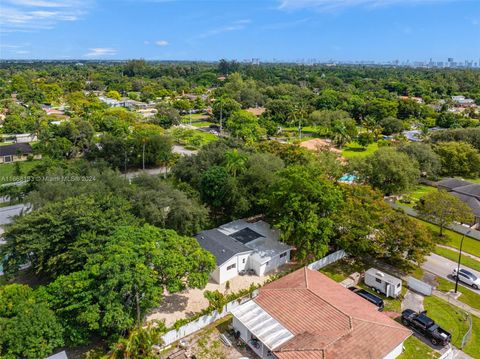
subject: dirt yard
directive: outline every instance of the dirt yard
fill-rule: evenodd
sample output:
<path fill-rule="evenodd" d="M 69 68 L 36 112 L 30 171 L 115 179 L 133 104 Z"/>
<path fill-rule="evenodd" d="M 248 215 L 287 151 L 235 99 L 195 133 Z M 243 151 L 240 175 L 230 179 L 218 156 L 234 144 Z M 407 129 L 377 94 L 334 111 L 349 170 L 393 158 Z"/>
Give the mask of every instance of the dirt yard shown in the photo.
<path fill-rule="evenodd" d="M 205 290 L 213 291 L 217 290 L 226 295 L 227 291 L 224 284 L 218 285 L 211 280 L 204 289 L 192 289 L 171 295 L 167 293 L 162 304 L 147 316 L 147 321 L 158 320 L 165 320 L 167 328 L 172 326 L 177 320 L 191 317 L 205 309 L 209 306 L 209 302 L 205 298 L 203 294 Z M 229 293 L 235 293 L 243 289 L 249 288 L 253 284 L 264 284 L 270 276 L 282 272 L 287 272 L 297 267 L 297 263 L 291 262 L 279 268 L 275 272 L 271 272 L 268 276 L 260 277 L 253 275 L 237 276 L 229 281 L 230 285 L 228 292 Z"/>
<path fill-rule="evenodd" d="M 208 307 L 209 303 L 203 294 L 205 290 L 213 291 L 217 290 L 225 294 L 226 292 L 225 283 L 220 285 L 210 281 L 204 289 L 192 289 L 171 295 L 165 296 L 164 302 L 154 312 L 147 316 L 147 321 L 158 320 L 164 320 L 167 327 L 172 326 L 177 320 L 190 317 Z M 227 293 L 239 292 L 239 290 L 249 288 L 251 284 L 263 284 L 269 277 L 246 276 L 238 276 L 230 280 L 230 288 Z"/>
<path fill-rule="evenodd" d="M 228 328 L 231 323 L 231 317 L 227 317 L 222 319 L 202 330 L 185 338 L 184 339 L 187 345 L 185 354 L 189 357 L 193 355 L 198 359 L 238 359 L 244 357 L 252 359 L 258 359 L 258 356 L 243 343 L 234 339 L 228 332 Z M 227 335 L 226 336 L 233 346 L 227 346 L 220 338 L 220 334 Z M 164 353 L 163 357 L 167 358 L 170 353 L 174 352 L 179 349 L 171 348 L 168 353 Z"/>

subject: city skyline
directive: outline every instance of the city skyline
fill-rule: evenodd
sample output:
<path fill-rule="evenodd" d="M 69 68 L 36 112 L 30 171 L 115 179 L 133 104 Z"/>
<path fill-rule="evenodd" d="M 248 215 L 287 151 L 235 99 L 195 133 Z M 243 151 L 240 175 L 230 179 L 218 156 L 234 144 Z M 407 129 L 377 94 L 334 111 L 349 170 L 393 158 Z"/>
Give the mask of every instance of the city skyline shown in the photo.
<path fill-rule="evenodd" d="M 457 63 L 472 62 L 472 66 L 480 62 L 480 2 L 467 0 L 267 0 L 258 2 L 158 0 L 122 1 L 67 0 L 61 2 L 49 0 L 6 0 L 1 3 L 0 34 L 0 59 L 46 59 L 121 60 L 133 58 L 143 58 L 149 60 L 198 60 L 213 61 L 222 58 L 242 60 L 257 59 L 263 62 L 300 62 L 308 63 L 347 62 L 384 63 L 398 61 L 399 65 L 407 62 L 446 62 L 452 57 Z"/>

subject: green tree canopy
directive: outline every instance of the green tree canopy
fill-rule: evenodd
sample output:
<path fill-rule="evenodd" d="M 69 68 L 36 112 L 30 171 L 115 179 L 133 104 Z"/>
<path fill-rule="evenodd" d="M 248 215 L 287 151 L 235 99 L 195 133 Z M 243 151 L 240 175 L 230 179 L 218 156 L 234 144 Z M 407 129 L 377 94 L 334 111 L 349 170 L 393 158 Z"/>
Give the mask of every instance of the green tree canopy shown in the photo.
<path fill-rule="evenodd" d="M 95 333 L 105 336 L 122 333 L 136 325 L 141 325 L 146 312 L 159 304 L 165 290 L 174 293 L 187 288 L 203 288 L 208 282 L 209 273 L 215 268 L 215 259 L 210 253 L 202 249 L 194 238 L 184 237 L 171 230 L 161 230 L 147 224 L 142 227 L 127 226 L 118 228 L 112 235 L 105 237 L 102 248 L 89 257 L 83 269 L 69 274 L 60 276 L 46 287 L 43 294 L 57 314 L 64 321 L 69 340 L 75 343 L 80 343 L 90 335 Z"/>
<path fill-rule="evenodd" d="M 441 164 L 441 170 L 444 175 L 453 176 L 459 176 L 471 178 L 474 178 L 480 175 L 480 152 L 471 145 L 465 142 L 439 142 L 434 147 L 435 152 L 440 156 Z"/>
<path fill-rule="evenodd" d="M 130 205 L 124 199 L 106 194 L 100 196 L 84 195 L 68 198 L 62 202 L 55 202 L 49 203 L 37 210 L 17 218 L 15 222 L 7 226 L 4 236 L 6 244 L 0 247 L 0 257 L 5 258 L 4 262 L 5 272 L 12 274 L 18 271 L 21 265 L 30 263 L 32 269 L 35 273 L 54 278 L 61 274 L 67 274 L 73 271 L 81 269 L 89 257 L 103 246 L 103 242 L 97 236 L 111 234 L 119 225 L 134 224 L 140 222 L 129 213 Z"/>
<path fill-rule="evenodd" d="M 358 175 L 361 181 L 369 184 L 373 187 L 379 189 L 384 193 L 388 195 L 396 193 L 400 193 L 412 187 L 416 182 L 420 176 L 420 172 L 416 160 L 412 160 L 407 154 L 400 152 L 393 148 L 389 147 L 382 147 L 372 155 L 362 159 L 358 159 L 351 164 L 352 168 Z"/>
<path fill-rule="evenodd" d="M 437 192 L 433 192 L 429 193 L 422 198 L 418 204 L 417 209 L 421 215 L 430 221 L 432 221 L 438 224 L 440 228 L 440 236 L 443 236 L 443 231 L 445 227 L 456 221 L 463 223 L 471 223 L 473 220 L 473 214 L 469 206 L 456 197 L 444 190 L 440 190 Z"/>
<path fill-rule="evenodd" d="M 246 111 L 241 110 L 233 113 L 228 119 L 226 123 L 226 127 L 230 132 L 233 137 L 239 138 L 243 140 L 248 143 L 251 143 L 256 141 L 266 134 L 266 131 L 259 124 L 258 118 L 254 115 Z"/>
<path fill-rule="evenodd" d="M 0 287 L 0 357 L 7 359 L 21 358 L 36 359 L 43 358 L 51 354 L 54 349 L 63 346 L 63 328 L 46 302 L 38 298 L 34 291 L 29 287 L 25 285 L 15 284 L 11 284 Z"/>
<path fill-rule="evenodd" d="M 269 199 L 269 215 L 272 219 L 275 226 L 281 230 L 283 241 L 297 248 L 297 256 L 302 259 L 311 256 L 317 258 L 322 256 L 327 252 L 330 239 L 333 234 L 334 223 L 331 216 L 340 206 L 342 202 L 341 192 L 330 182 L 324 179 L 322 174 L 315 167 L 294 166 L 290 166 L 279 172 L 279 180 L 273 187 Z"/>

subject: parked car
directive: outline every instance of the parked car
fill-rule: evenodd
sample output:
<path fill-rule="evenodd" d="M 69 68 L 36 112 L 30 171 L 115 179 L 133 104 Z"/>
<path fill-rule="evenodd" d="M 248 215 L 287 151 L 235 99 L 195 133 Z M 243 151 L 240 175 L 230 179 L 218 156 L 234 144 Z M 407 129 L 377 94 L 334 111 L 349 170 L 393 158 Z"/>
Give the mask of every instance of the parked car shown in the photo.
<path fill-rule="evenodd" d="M 366 300 L 377 306 L 379 311 L 383 311 L 384 309 L 384 300 L 379 297 L 361 288 L 355 287 L 350 287 L 349 290 L 360 296 Z"/>
<path fill-rule="evenodd" d="M 423 335 L 430 340 L 433 345 L 439 345 L 446 346 L 451 340 L 451 334 L 446 331 L 437 325 L 432 319 L 427 316 L 425 311 L 418 313 L 410 309 L 407 309 L 402 312 L 401 320 L 404 325 L 409 327 Z"/>
<path fill-rule="evenodd" d="M 466 284 L 471 286 L 475 289 L 479 289 L 480 287 L 480 279 L 476 275 L 471 272 L 464 269 L 460 269 L 458 272 L 458 280 Z M 454 279 L 457 279 L 457 269 L 454 269 L 452 275 Z"/>

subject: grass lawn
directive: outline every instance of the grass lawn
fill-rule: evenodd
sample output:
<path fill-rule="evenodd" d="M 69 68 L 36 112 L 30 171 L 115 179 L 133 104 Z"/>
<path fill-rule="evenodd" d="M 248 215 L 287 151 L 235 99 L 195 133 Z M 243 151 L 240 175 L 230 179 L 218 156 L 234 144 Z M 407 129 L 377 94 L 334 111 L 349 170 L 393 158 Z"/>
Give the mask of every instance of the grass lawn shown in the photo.
<path fill-rule="evenodd" d="M 409 199 L 411 200 L 410 204 L 405 201 L 400 201 L 401 204 L 411 207 L 414 207 L 419 200 L 427 194 L 433 192 L 437 191 L 437 188 L 431 186 L 420 184 L 419 183 L 412 192 L 405 193 L 406 197 L 405 199 Z"/>
<path fill-rule="evenodd" d="M 473 308 L 480 310 L 480 292 L 477 294 L 468 289 L 463 287 L 459 284 L 458 291 L 463 294 L 459 296 L 458 300 L 468 305 Z M 438 284 L 437 290 L 447 292 L 455 288 L 455 284 L 445 279 L 440 277 L 435 277 Z"/>
<path fill-rule="evenodd" d="M 340 260 L 325 267 L 320 269 L 320 272 L 337 282 L 340 282 L 347 278 L 351 273 L 357 272 L 361 273 L 362 272 L 369 268 L 368 264 L 362 262 L 358 260 L 354 260 L 349 258 L 345 258 Z"/>
<path fill-rule="evenodd" d="M 342 150 L 342 156 L 346 158 L 361 157 L 369 156 L 370 155 L 377 151 L 378 147 L 378 145 L 376 142 L 367 146 L 367 148 L 365 148 L 361 146 L 357 143 L 356 142 L 352 142 L 345 145 Z"/>
<path fill-rule="evenodd" d="M 304 126 L 306 127 L 302 127 L 302 134 L 309 134 L 313 135 L 318 133 L 319 130 L 320 129 L 314 126 Z M 294 132 L 298 135 L 298 127 L 283 127 L 282 129 L 283 131 Z"/>
<path fill-rule="evenodd" d="M 337 282 L 340 282 L 347 278 L 349 275 L 355 272 L 363 272 L 371 266 L 370 264 L 361 262 L 361 261 L 349 259 L 343 259 L 321 269 L 320 268 L 320 273 L 321 272 Z M 395 299 L 391 298 L 387 298 L 381 294 L 377 293 L 372 293 L 380 297 L 384 300 L 385 309 L 383 310 L 394 312 L 401 313 L 401 301 L 403 297 L 407 290 L 406 286 L 402 286 L 402 294 L 399 298 Z M 358 286 L 368 291 L 372 292 L 372 290 L 362 282 L 358 284 Z"/>
<path fill-rule="evenodd" d="M 13 182 L 11 178 L 12 177 L 17 177 L 13 175 L 14 169 L 14 163 L 9 163 L 7 164 L 0 164 L 0 184 L 4 184 L 6 183 Z M 21 176 L 23 176 L 27 175 L 29 171 L 37 165 L 41 163 L 41 160 L 34 160 L 30 161 L 19 162 L 20 164 L 21 172 L 22 172 Z"/>
<path fill-rule="evenodd" d="M 473 325 L 472 330 L 472 334 L 470 339 L 466 346 L 463 349 L 464 352 L 475 358 L 480 358 L 480 318 L 476 317 L 477 316 L 472 316 L 472 323 Z"/>
<path fill-rule="evenodd" d="M 441 256 L 451 260 L 455 262 L 459 261 L 458 260 L 459 253 L 456 252 L 445 248 L 438 247 L 433 251 L 437 254 Z M 480 271 L 480 261 L 478 261 L 474 259 L 464 255 L 462 255 L 461 260 L 461 264 L 465 266 L 475 270 Z"/>
<path fill-rule="evenodd" d="M 397 358 L 402 359 L 415 359 L 419 358 L 426 359 L 434 359 L 440 357 L 440 354 L 421 341 L 419 339 L 412 335 L 404 343 L 404 350 L 402 354 Z"/>
<path fill-rule="evenodd" d="M 192 122 L 192 126 L 197 127 L 208 127 L 214 123 L 206 121 L 205 121 L 202 121 L 198 122 Z M 184 122 L 187 124 L 189 124 L 189 122 Z"/>
<path fill-rule="evenodd" d="M 480 241 L 474 239 L 470 237 L 466 236 L 464 240 L 463 247 L 463 251 L 464 251 L 473 255 L 480 257 Z M 449 229 L 445 229 L 444 232 L 447 238 L 446 242 L 443 244 L 450 246 L 454 248 L 459 249 L 462 235 Z M 423 221 L 419 219 L 415 219 L 421 222 L 428 227 L 438 234 L 439 232 L 439 226 L 428 222 Z"/>
<path fill-rule="evenodd" d="M 433 296 L 429 296 L 424 298 L 424 306 L 428 316 L 433 319 L 436 323 L 452 335 L 452 344 L 460 348 L 463 337 L 469 329 L 469 323 L 467 317 L 467 313 L 458 307 L 454 306 L 443 300 Z"/>

